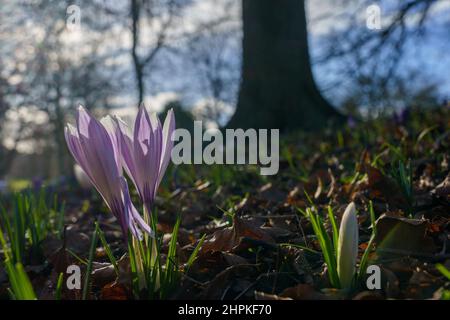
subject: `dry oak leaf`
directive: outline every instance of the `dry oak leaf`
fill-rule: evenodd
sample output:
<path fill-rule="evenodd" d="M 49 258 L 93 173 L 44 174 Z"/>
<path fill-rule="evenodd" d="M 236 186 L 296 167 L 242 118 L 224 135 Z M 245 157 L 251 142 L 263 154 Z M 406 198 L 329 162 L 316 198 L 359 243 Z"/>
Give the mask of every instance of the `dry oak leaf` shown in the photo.
<path fill-rule="evenodd" d="M 243 281 L 245 277 L 251 276 L 256 269 L 255 265 L 234 265 L 227 268 L 219 273 L 211 280 L 204 284 L 205 288 L 201 294 L 201 299 L 206 299 L 210 300 L 219 299 L 224 299 L 229 289 L 234 286 L 239 284 L 239 281 Z"/>
<path fill-rule="evenodd" d="M 384 213 L 376 222 L 377 233 L 376 237 L 377 249 L 379 253 L 395 254 L 405 256 L 432 256 L 436 251 L 436 247 L 433 240 L 428 234 L 428 230 L 430 230 L 430 221 L 423 219 L 412 219 L 389 215 L 389 213 Z"/>
<path fill-rule="evenodd" d="M 446 204 L 450 204 L 450 172 L 445 179 L 437 186 L 431 192 L 432 196 L 436 198 Z"/>
<path fill-rule="evenodd" d="M 371 198 L 380 198 L 384 200 L 391 206 L 399 208 L 406 208 L 408 204 L 399 186 L 394 180 L 387 176 L 383 175 L 381 171 L 369 165 L 365 166 L 368 177 L 368 186 L 370 190 L 370 194 Z"/>
<path fill-rule="evenodd" d="M 316 291 L 313 286 L 312 286 L 308 284 L 298 284 L 297 286 L 288 288 L 283 291 L 280 295 L 281 297 L 294 299 L 295 300 L 325 300 L 329 298 L 326 295 Z"/>
<path fill-rule="evenodd" d="M 233 218 L 233 224 L 232 226 L 215 232 L 205 240 L 200 252 L 205 253 L 211 251 L 223 251 L 227 252 L 231 251 L 241 243 L 242 238 L 249 238 L 254 240 L 258 240 L 270 243 L 274 242 L 273 238 L 263 229 L 259 226 L 249 221 L 245 221 L 241 219 L 235 214 Z"/>
<path fill-rule="evenodd" d="M 121 284 L 115 282 L 106 285 L 102 288 L 101 293 L 101 300 L 127 300 L 131 298 L 131 295 L 127 287 Z"/>

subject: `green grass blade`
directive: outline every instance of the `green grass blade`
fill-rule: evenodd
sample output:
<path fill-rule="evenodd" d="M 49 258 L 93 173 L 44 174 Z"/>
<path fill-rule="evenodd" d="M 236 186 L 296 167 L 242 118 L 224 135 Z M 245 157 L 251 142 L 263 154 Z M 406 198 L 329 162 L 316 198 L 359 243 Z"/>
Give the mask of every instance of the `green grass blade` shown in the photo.
<path fill-rule="evenodd" d="M 80 257 L 74 252 L 71 249 L 67 248 L 66 247 L 66 251 L 79 262 L 84 265 L 87 265 L 88 263 L 88 261 Z"/>
<path fill-rule="evenodd" d="M 199 251 L 203 243 L 206 236 L 206 234 L 204 234 L 201 238 L 199 242 L 190 256 L 186 264 L 186 273 L 187 273 L 195 261 L 197 257 Z"/>
<path fill-rule="evenodd" d="M 372 201 L 370 199 L 369 204 L 369 211 L 371 220 L 372 232 L 376 234 L 376 218 L 374 210 Z"/>
<path fill-rule="evenodd" d="M 328 206 L 328 214 L 331 225 L 332 225 L 333 241 L 335 255 L 338 256 L 338 246 L 339 232 L 334 214 L 332 209 L 331 206 Z"/>
<path fill-rule="evenodd" d="M 16 263 L 15 265 L 9 260 L 5 260 L 5 267 L 9 280 L 11 286 L 11 290 L 12 294 L 10 294 L 13 299 L 20 300 L 36 300 L 36 296 L 30 281 L 21 263 Z"/>
<path fill-rule="evenodd" d="M 132 235 L 128 234 L 128 251 L 130 263 L 130 267 L 132 275 L 132 285 L 134 296 L 137 297 L 139 296 L 139 280 L 137 274 L 138 270 L 137 269 L 136 254 L 132 243 Z"/>
<path fill-rule="evenodd" d="M 340 287 L 338 274 L 337 273 L 337 265 L 336 258 L 331 241 L 327 233 L 319 216 L 313 212 L 309 209 L 307 209 L 314 232 L 319 242 L 325 262 L 327 265 L 329 278 L 332 286 L 338 288 Z"/>
<path fill-rule="evenodd" d="M 450 269 L 449 271 L 446 267 L 441 264 L 437 264 L 436 266 L 436 270 L 437 268 L 449 281 L 450 279 Z"/>
<path fill-rule="evenodd" d="M 177 256 L 176 252 L 177 244 L 178 233 L 181 222 L 181 216 L 179 215 L 176 222 L 172 232 L 172 236 L 169 245 L 169 247 L 165 269 L 165 290 L 167 290 L 169 286 L 171 286 L 177 277 L 178 267 L 177 260 Z"/>
<path fill-rule="evenodd" d="M 97 233 L 95 230 L 93 233 L 89 254 L 89 257 L 87 266 L 86 271 L 84 285 L 82 293 L 82 300 L 86 300 L 89 292 L 90 286 L 90 281 L 92 270 L 92 266 L 95 253 L 95 251 L 98 239 L 97 238 Z"/>
<path fill-rule="evenodd" d="M 105 249 L 107 255 L 111 263 L 113 264 L 116 274 L 117 276 L 119 271 L 117 261 L 112 253 L 111 249 L 106 240 L 104 233 L 100 228 L 98 222 L 95 222 L 95 229 L 104 249 Z"/>
<path fill-rule="evenodd" d="M 56 289 L 55 295 L 55 299 L 57 300 L 61 300 L 62 293 L 63 279 L 64 274 L 61 272 L 58 277 Z"/>
<path fill-rule="evenodd" d="M 366 249 L 363 254 L 361 258 L 359 272 L 358 277 L 360 281 L 366 272 L 368 262 L 368 258 L 372 248 L 376 235 L 377 230 L 376 229 L 376 219 L 372 201 L 370 201 L 369 204 L 369 211 L 371 219 L 372 231 L 371 237 L 369 241 Z"/>
<path fill-rule="evenodd" d="M 7 235 L 9 240 L 11 241 L 13 238 L 13 233 L 11 227 L 10 219 L 5 208 L 0 204 L 1 209 L 0 212 L 1 222 L 2 220 Z M 1 223 L 0 226 L 1 228 Z"/>
<path fill-rule="evenodd" d="M 3 252 L 6 261 L 7 260 L 11 260 L 10 249 L 8 246 L 3 234 L 3 231 L 0 225 L 0 245 L 2 246 Z"/>
<path fill-rule="evenodd" d="M 21 300 L 36 300 L 36 296 L 33 289 L 32 285 L 21 263 L 17 263 L 15 267 L 16 267 L 17 276 L 21 287 L 22 295 Z"/>

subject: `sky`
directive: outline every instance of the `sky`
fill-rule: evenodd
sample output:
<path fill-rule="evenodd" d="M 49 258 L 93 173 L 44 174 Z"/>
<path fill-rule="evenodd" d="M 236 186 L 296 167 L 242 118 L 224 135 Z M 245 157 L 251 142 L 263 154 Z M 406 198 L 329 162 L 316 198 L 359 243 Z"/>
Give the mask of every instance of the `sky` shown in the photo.
<path fill-rule="evenodd" d="M 427 34 L 419 42 L 411 41 L 406 45 L 407 50 L 401 62 L 400 69 L 409 70 L 419 70 L 424 74 L 429 75 L 431 80 L 438 83 L 438 90 L 443 98 L 450 97 L 450 69 L 450 36 L 448 30 L 450 23 L 450 0 L 440 0 L 430 12 L 427 22 Z M 307 0 L 308 27 L 310 46 L 310 52 L 313 62 L 320 56 L 322 45 L 329 33 L 337 29 L 344 29 L 346 25 L 340 14 L 356 8 L 354 4 L 362 1 L 349 1 L 348 6 L 335 4 L 340 0 L 329 0 L 325 1 Z M 163 98 L 177 96 L 194 108 L 210 98 L 203 95 L 205 91 L 200 85 L 184 87 L 184 78 L 192 76 L 192 72 L 199 73 L 198 69 L 192 69 L 185 66 L 183 61 L 179 67 L 176 61 L 171 59 L 170 63 L 173 70 L 173 77 L 161 82 L 157 74 L 154 79 L 159 84 L 155 88 L 157 93 L 151 93 L 147 100 L 152 109 L 160 111 L 167 100 Z M 347 88 L 331 86 L 341 75 L 337 72 L 330 72 L 333 68 L 333 64 L 329 65 L 313 64 L 313 70 L 317 84 L 327 98 L 338 103 L 344 99 Z M 187 8 L 185 16 L 182 21 L 184 27 L 188 25 L 188 29 L 194 29 L 199 24 L 210 19 L 212 14 L 220 16 L 222 0 L 205 0 L 194 3 L 192 7 Z M 229 54 L 229 60 L 235 61 L 234 66 L 239 73 L 239 59 L 241 52 L 240 44 L 242 33 L 236 32 L 234 41 L 230 41 Z M 393 0 L 385 0 L 380 3 L 382 25 L 387 24 L 393 16 L 388 10 Z M 232 23 L 235 29 L 241 28 L 240 13 L 240 5 L 235 5 L 231 7 L 233 17 L 235 17 Z M 367 17 L 366 6 L 358 7 L 358 23 L 365 27 Z M 237 85 L 230 90 L 233 94 L 224 101 L 232 106 L 236 103 Z M 415 22 L 414 17 L 409 22 L 412 26 Z M 152 91 L 152 81 L 149 85 Z M 334 66 L 341 62 L 337 61 Z M 159 100 L 159 104 L 154 103 Z"/>
<path fill-rule="evenodd" d="M 202 0 L 193 2 L 184 9 L 168 37 L 173 47 L 182 50 L 192 50 L 184 47 L 186 43 L 176 40 L 185 32 L 190 32 L 212 20 L 217 19 L 224 15 L 231 17 L 227 22 L 214 29 L 203 31 L 205 48 L 200 44 L 199 48 L 218 55 L 227 62 L 230 79 L 228 93 L 222 97 L 221 105 L 226 112 L 223 122 L 231 115 L 236 102 L 239 80 L 241 49 L 241 37 L 240 0 Z M 442 97 L 450 99 L 450 0 L 439 0 L 430 13 L 427 22 L 427 35 L 419 41 L 408 42 L 406 53 L 399 69 L 416 69 L 428 76 L 430 81 L 437 82 L 439 91 Z M 212 99 L 199 75 L 203 70 L 196 64 L 175 58 L 170 55 L 161 55 L 151 67 L 147 81 L 147 94 L 144 101 L 151 111 L 161 111 L 164 105 L 171 100 L 180 99 L 198 113 L 206 102 Z M 129 53 L 131 43 L 128 28 L 110 20 L 110 28 L 96 36 L 107 39 L 102 43 L 102 53 L 106 55 L 114 49 L 121 53 L 107 58 L 107 64 L 115 65 L 124 84 L 119 92 L 110 99 L 120 108 L 114 110 L 114 114 L 125 115 L 136 111 L 136 95 L 132 63 Z M 310 52 L 313 63 L 320 54 L 322 46 L 329 33 L 346 27 L 345 21 L 341 17 L 342 13 L 358 9 L 358 23 L 364 27 L 367 18 L 366 6 L 358 7 L 353 4 L 362 2 L 357 0 L 347 0 L 348 6 L 342 4 L 345 0 L 308 0 L 307 6 Z M 18 2 L 14 0 L 1 0 L 0 12 L 2 23 L 0 27 L 0 56 L 4 64 L 8 63 L 4 52 L 18 40 L 32 43 L 44 35 L 37 26 L 26 20 L 18 26 L 13 21 L 19 21 L 24 14 L 17 7 Z M 329 100 L 338 102 L 344 98 L 347 88 L 333 84 L 339 79 L 340 74 L 332 71 L 339 63 L 324 65 L 315 63 L 312 67 L 317 84 Z M 65 39 L 69 54 L 79 58 L 90 53 L 82 51 L 90 36 L 82 30 L 67 32 Z M 382 25 L 388 23 L 392 16 L 389 12 L 389 6 L 397 0 L 384 0 L 380 2 Z M 33 46 L 27 45 L 23 51 L 14 51 L 13 60 L 24 54 L 33 55 Z M 154 41 L 152 34 L 143 25 L 143 43 Z M 113 10 L 124 2 L 111 0 Z M 215 35 L 220 34 L 224 30 L 233 30 L 216 39 Z M 82 1 L 73 1 L 80 5 L 83 20 L 83 8 Z M 12 84 L 20 79 L 9 78 Z M 409 23 L 414 24 L 414 16 Z M 50 13 L 46 18 L 53 19 Z M 158 27 L 158 20 L 153 28 Z"/>
<path fill-rule="evenodd" d="M 417 70 L 424 74 L 425 81 L 436 82 L 438 86 L 438 91 L 443 99 L 450 99 L 450 47 L 450 0 L 440 0 L 431 8 L 426 21 L 426 33 L 424 37 L 407 42 L 405 53 L 400 63 L 399 69 L 404 71 Z M 357 10 L 360 25 L 365 26 L 367 17 L 366 6 L 359 7 L 352 5 L 362 1 L 349 1 L 349 5 L 336 6 L 332 3 L 340 1 L 320 1 L 308 0 L 308 6 L 310 51 L 313 61 L 320 56 L 322 43 L 333 30 L 345 29 L 346 25 L 343 23 L 343 19 L 339 19 L 339 15 L 349 10 Z M 316 81 L 326 97 L 335 101 L 341 99 L 345 93 L 330 84 L 341 81 L 339 72 L 333 72 L 333 63 L 329 66 L 314 64 L 313 69 Z M 397 1 L 385 0 L 380 2 L 381 24 L 388 24 L 392 16 L 389 12 L 390 6 Z M 417 16 L 413 16 L 407 21 L 411 26 L 417 23 Z M 320 17 L 329 16 L 326 20 Z M 375 30 L 372 32 L 381 32 Z"/>

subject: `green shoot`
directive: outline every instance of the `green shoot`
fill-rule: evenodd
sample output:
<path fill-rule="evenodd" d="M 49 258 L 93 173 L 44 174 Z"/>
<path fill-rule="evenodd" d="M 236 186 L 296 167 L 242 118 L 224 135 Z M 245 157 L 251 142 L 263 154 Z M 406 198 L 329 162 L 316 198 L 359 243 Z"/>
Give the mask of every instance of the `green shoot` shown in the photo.
<path fill-rule="evenodd" d="M 332 226 L 333 243 L 334 247 L 334 251 L 337 257 L 338 255 L 338 245 L 339 233 L 335 217 L 334 216 L 331 206 L 328 206 L 328 215 L 330 222 Z"/>
<path fill-rule="evenodd" d="M 372 249 L 373 243 L 375 239 L 377 230 L 376 229 L 376 219 L 373 207 L 373 204 L 371 200 L 369 203 L 369 210 L 371 219 L 372 233 L 371 237 L 369 241 L 366 249 L 361 259 L 358 277 L 361 280 L 365 273 L 366 273 L 368 262 L 369 255 Z"/>
<path fill-rule="evenodd" d="M 450 270 L 449 270 L 444 266 L 441 264 L 437 264 L 436 267 L 449 281 L 450 279 Z"/>
<path fill-rule="evenodd" d="M 325 229 L 321 218 L 318 214 L 313 212 L 309 207 L 306 211 L 311 222 L 313 229 L 318 241 L 322 251 L 327 268 L 329 279 L 332 286 L 336 288 L 340 288 L 340 284 L 338 275 L 337 270 L 337 266 L 336 253 L 334 249 L 334 246 Z"/>
<path fill-rule="evenodd" d="M 195 248 L 188 260 L 186 264 L 185 272 L 187 273 L 195 261 L 197 257 L 199 251 L 201 247 L 202 246 L 206 236 L 206 234 L 204 234 Z"/>
<path fill-rule="evenodd" d="M 10 249 L 7 245 L 3 235 L 3 232 L 0 228 L 0 241 L 5 259 L 4 260 L 5 269 L 8 276 L 11 287 L 8 291 L 9 291 L 11 298 L 15 300 L 35 300 L 37 299 L 35 294 L 31 283 L 24 269 L 22 264 L 18 262 L 14 264 L 11 259 Z"/>
<path fill-rule="evenodd" d="M 169 244 L 169 248 L 165 267 L 161 279 L 161 290 L 160 295 L 163 300 L 167 296 L 168 292 L 178 280 L 179 275 L 178 270 L 178 263 L 176 251 L 177 241 L 178 232 L 181 221 L 181 217 L 179 215 L 178 217 L 173 230 L 171 240 Z"/>
<path fill-rule="evenodd" d="M 413 185 L 412 183 L 413 179 L 412 174 L 412 168 L 410 162 L 398 161 L 397 165 L 391 169 L 390 175 L 395 179 L 403 194 L 408 203 L 408 207 L 409 213 L 411 216 L 414 203 Z"/>
<path fill-rule="evenodd" d="M 445 266 L 441 264 L 437 264 L 436 267 L 449 281 L 450 279 L 450 270 L 448 270 Z M 444 290 L 441 297 L 442 300 L 450 300 L 450 290 Z"/>
<path fill-rule="evenodd" d="M 89 257 L 85 276 L 83 289 L 82 294 L 82 300 L 86 300 L 88 296 L 90 288 L 90 282 L 92 270 L 92 267 L 96 248 L 98 240 L 97 233 L 95 230 L 93 233 L 89 254 Z"/>
<path fill-rule="evenodd" d="M 114 267 L 117 276 L 119 271 L 117 261 L 114 256 L 112 252 L 110 247 L 107 242 L 103 231 L 101 230 L 97 221 L 95 223 L 95 228 L 97 235 L 101 242 L 103 247 L 105 250 L 108 257 L 110 261 Z"/>
<path fill-rule="evenodd" d="M 56 289 L 55 296 L 55 300 L 61 300 L 62 293 L 63 279 L 64 274 L 61 272 L 58 277 Z"/>
<path fill-rule="evenodd" d="M 15 265 L 8 260 L 5 260 L 5 265 L 11 287 L 12 298 L 15 300 L 35 300 L 37 299 L 35 294 L 31 283 L 21 263 L 16 263 Z"/>
<path fill-rule="evenodd" d="M 172 291 L 180 281 L 182 274 L 179 267 L 179 263 L 177 253 L 178 232 L 181 224 L 181 218 L 179 215 L 172 231 L 172 236 L 169 243 L 167 255 L 164 264 L 162 259 L 161 250 L 162 247 L 161 238 L 157 233 L 154 237 L 145 237 L 140 241 L 130 235 L 128 245 L 130 263 L 132 274 L 132 282 L 133 292 L 136 297 L 140 297 L 144 296 L 149 299 L 167 299 Z M 186 273 L 194 262 L 206 236 L 203 236 L 194 250 L 187 262 L 184 271 Z M 157 230 L 157 215 L 154 213 L 150 218 L 149 222 L 153 230 Z"/>
<path fill-rule="evenodd" d="M 9 204 L 0 207 L 0 216 L 3 227 L 11 249 L 13 263 L 22 262 L 29 249 L 34 258 L 42 259 L 41 243 L 49 234 L 54 233 L 61 235 L 63 228 L 64 205 L 58 209 L 56 195 L 54 198 L 53 207 L 49 210 L 48 199 L 44 188 L 37 194 L 26 192 L 13 195 Z"/>

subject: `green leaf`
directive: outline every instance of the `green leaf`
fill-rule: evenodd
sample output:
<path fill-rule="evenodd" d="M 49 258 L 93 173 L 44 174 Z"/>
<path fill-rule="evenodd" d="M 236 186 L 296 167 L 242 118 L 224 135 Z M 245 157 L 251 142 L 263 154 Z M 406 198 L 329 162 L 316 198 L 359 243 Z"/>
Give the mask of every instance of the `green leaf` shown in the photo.
<path fill-rule="evenodd" d="M 96 231 L 94 231 L 92 237 L 92 239 L 89 253 L 89 257 L 87 266 L 86 271 L 84 285 L 82 293 L 82 300 L 86 300 L 90 289 L 90 282 L 92 270 L 93 261 L 98 240 Z"/>
<path fill-rule="evenodd" d="M 333 213 L 331 206 L 328 206 L 328 214 L 331 225 L 332 225 L 333 237 L 334 251 L 336 256 L 338 256 L 338 247 L 339 235 L 339 231 L 337 225 L 336 220 Z"/>
<path fill-rule="evenodd" d="M 444 266 L 441 264 L 437 264 L 436 267 L 449 281 L 450 279 L 450 270 L 449 270 Z"/>
<path fill-rule="evenodd" d="M 376 219 L 373 207 L 373 204 L 371 200 L 369 203 L 369 210 L 371 219 L 372 229 L 372 233 L 366 249 L 364 252 L 363 256 L 361 258 L 359 272 L 358 277 L 360 281 L 366 272 L 368 262 L 368 258 L 370 253 L 372 249 L 373 243 L 375 239 L 376 235 Z"/>
<path fill-rule="evenodd" d="M 319 242 L 325 262 L 328 268 L 328 273 L 331 285 L 336 288 L 340 288 L 339 278 L 337 272 L 337 263 L 335 254 L 332 243 L 323 225 L 321 218 L 310 209 L 308 207 L 307 212 L 309 217 L 315 234 Z"/>
<path fill-rule="evenodd" d="M 55 298 L 57 300 L 61 300 L 62 287 L 63 283 L 63 277 L 65 275 L 61 272 L 58 277 L 56 289 Z"/>
<path fill-rule="evenodd" d="M 110 261 L 114 267 L 117 276 L 119 271 L 117 261 L 112 253 L 111 249 L 106 240 L 104 233 L 100 228 L 98 223 L 96 220 L 95 225 L 95 229 L 100 240 L 103 246 Z"/>
<path fill-rule="evenodd" d="M 186 273 L 187 273 L 195 261 L 197 257 L 199 251 L 203 243 L 206 236 L 206 234 L 204 234 L 197 245 L 192 253 L 189 258 L 186 264 Z"/>

